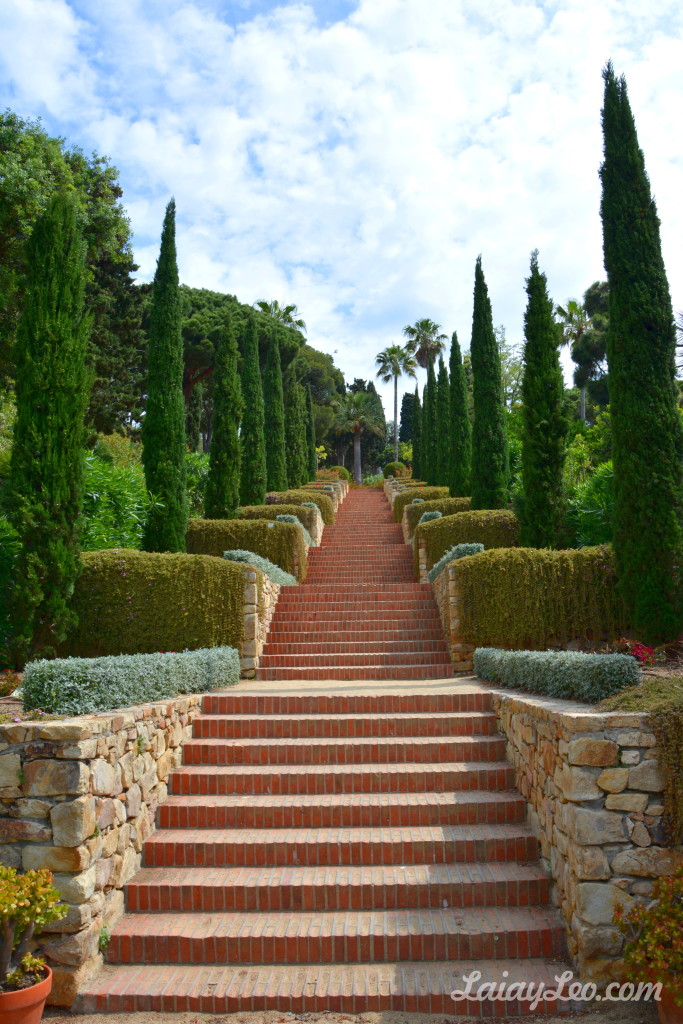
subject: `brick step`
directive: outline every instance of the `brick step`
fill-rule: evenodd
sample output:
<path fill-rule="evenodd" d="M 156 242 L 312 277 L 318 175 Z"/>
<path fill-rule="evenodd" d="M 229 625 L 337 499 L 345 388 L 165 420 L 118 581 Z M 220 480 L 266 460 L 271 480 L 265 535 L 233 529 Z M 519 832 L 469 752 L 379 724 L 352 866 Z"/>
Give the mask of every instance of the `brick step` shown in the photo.
<path fill-rule="evenodd" d="M 350 682 L 371 682 L 389 680 L 399 681 L 404 680 L 417 681 L 426 679 L 435 680 L 452 678 L 454 674 L 453 665 L 429 664 L 417 664 L 415 665 L 359 666 L 344 666 L 340 667 L 330 666 L 294 668 L 266 668 L 258 670 L 257 677 L 260 681 L 277 682 L 300 682 L 334 680 Z"/>
<path fill-rule="evenodd" d="M 193 734 L 195 738 L 237 738 L 244 737 L 277 738 L 409 736 L 497 735 L 497 718 L 492 712 L 470 712 L 450 713 L 363 715 L 263 715 L 253 719 L 244 716 L 212 715 L 203 714 L 193 721 Z"/>
<path fill-rule="evenodd" d="M 169 793 L 176 795 L 285 794 L 379 793 L 415 793 L 484 790 L 491 791 L 510 790 L 515 784 L 514 770 L 506 761 L 486 763 L 454 763 L 434 765 L 423 764 L 294 766 L 183 766 L 174 770 L 169 779 Z"/>
<path fill-rule="evenodd" d="M 373 654 L 390 655 L 394 653 L 426 653 L 446 650 L 444 635 L 428 638 L 387 640 L 382 637 L 371 638 L 366 632 L 365 639 L 333 641 L 309 636 L 299 641 L 293 641 L 285 635 L 278 635 L 277 639 L 268 640 L 264 653 L 270 656 L 279 657 L 285 655 L 316 655 L 323 649 L 326 655 L 339 654 Z"/>
<path fill-rule="evenodd" d="M 289 631 L 290 625 L 295 626 L 303 624 L 319 624 L 327 635 L 327 623 L 331 623 L 339 629 L 352 627 L 370 630 L 416 628 L 427 626 L 441 630 L 441 622 L 436 608 L 416 610 L 412 609 L 403 612 L 387 613 L 387 618 L 378 618 L 377 614 L 352 608 L 350 610 L 333 612 L 324 610 L 323 606 L 317 606 L 307 611 L 303 609 L 278 618 L 277 610 L 271 625 L 271 631 Z"/>
<path fill-rule="evenodd" d="M 190 797 L 186 796 L 171 796 L 158 809 L 157 817 L 159 828 L 222 828 L 349 828 L 393 826 L 473 825 L 478 824 L 517 823 L 525 820 L 526 806 L 517 792 L 499 792 L 474 791 L 461 793 L 404 793 L 378 794 L 283 795 Z"/>
<path fill-rule="evenodd" d="M 145 841 L 142 863 L 146 866 L 186 867 L 267 866 L 361 865 L 520 861 L 534 860 L 538 854 L 538 842 L 525 825 L 518 822 L 494 825 L 307 829 L 171 829 L 155 832 Z"/>
<path fill-rule="evenodd" d="M 323 645 L 338 643 L 352 643 L 368 641 L 375 639 L 382 643 L 415 642 L 426 640 L 443 640 L 443 630 L 435 625 L 418 629 L 361 629 L 329 630 L 325 628 L 302 630 L 278 630 L 276 636 L 268 639 L 268 643 L 315 643 Z"/>
<path fill-rule="evenodd" d="M 267 964 L 258 966 L 238 965 L 107 965 L 96 977 L 82 985 L 74 1008 L 76 1013 L 201 1012 L 214 1015 L 240 1012 L 319 1013 L 330 1012 L 352 1014 L 389 1011 L 430 1013 L 453 1018 L 453 1013 L 477 1016 L 522 1016 L 531 1012 L 529 1000 L 489 1001 L 463 1000 L 455 1004 L 450 993 L 455 989 L 464 989 L 463 976 L 480 971 L 480 983 L 533 984 L 535 993 L 541 983 L 548 992 L 557 990 L 555 975 L 566 969 L 564 963 L 531 959 L 513 961 L 480 960 L 452 962 L 312 965 L 284 966 Z M 542 999 L 535 1009 L 535 1013 L 569 1012 L 571 1004 Z"/>
<path fill-rule="evenodd" d="M 374 913 L 355 911 L 331 913 L 218 913 L 209 917 L 182 913 L 126 915 L 113 930 L 107 953 L 108 963 L 256 963 L 335 963 L 479 959 L 514 959 L 557 956 L 563 952 L 564 930 L 555 911 L 545 908 L 483 908 L 392 910 Z"/>
<path fill-rule="evenodd" d="M 549 897 L 549 881 L 539 867 L 503 862 L 491 864 L 482 863 L 337 867 L 142 868 L 126 886 L 126 905 L 129 912 L 188 912 L 202 913 L 252 911 L 258 912 L 279 911 L 377 910 L 489 906 L 535 906 L 547 904 Z"/>
<path fill-rule="evenodd" d="M 278 603 L 290 604 L 306 598 L 310 592 L 327 597 L 336 595 L 343 596 L 347 595 L 355 596 L 359 593 L 365 599 L 373 599 L 379 602 L 390 601 L 399 598 L 412 598 L 421 601 L 432 594 L 431 584 L 423 584 L 413 581 L 400 582 L 387 584 L 383 591 L 374 593 L 373 584 L 345 584 L 333 581 L 326 583 L 310 584 L 306 583 L 297 587 L 290 587 L 285 589 Z"/>
<path fill-rule="evenodd" d="M 340 615 L 359 615 L 377 617 L 378 613 L 389 618 L 395 618 L 407 614 L 417 618 L 424 609 L 424 603 L 418 599 L 393 599 L 383 603 L 360 596 L 342 601 L 326 601 L 312 592 L 302 601 L 282 604 L 282 607 L 278 606 L 276 615 L 281 616 L 293 617 L 298 613 L 307 617 L 313 614 L 320 613 L 337 621 Z"/>
<path fill-rule="evenodd" d="M 290 654 L 274 655 L 265 652 L 260 659 L 260 666 L 264 669 L 272 668 L 323 667 L 333 666 L 337 668 L 358 666 L 367 667 L 375 666 L 382 667 L 389 665 L 397 667 L 408 665 L 414 666 L 423 665 L 437 665 L 442 664 L 446 667 L 451 667 L 450 655 L 443 641 L 437 647 L 436 643 L 432 650 L 422 652 L 416 651 L 390 651 L 378 652 L 366 651 L 355 653 L 320 653 L 303 655 L 294 653 Z"/>
<path fill-rule="evenodd" d="M 441 737 L 377 737 L 313 738 L 305 742 L 295 738 L 275 738 L 267 739 L 235 738 L 231 739 L 213 738 L 190 739 L 183 747 L 183 760 L 186 765 L 334 765 L 402 763 L 441 763 L 447 761 L 479 762 L 505 759 L 505 737 L 477 736 Z"/>
<path fill-rule="evenodd" d="M 491 711 L 491 695 L 484 688 L 446 692 L 394 693 L 390 692 L 368 693 L 250 693 L 230 691 L 208 693 L 203 696 L 203 710 L 205 714 L 252 715 L 319 715 L 406 714 L 455 713 L 477 711 Z"/>
<path fill-rule="evenodd" d="M 414 575 L 412 571 L 403 570 L 399 571 L 361 571 L 353 573 L 344 573 L 331 569 L 309 568 L 303 588 L 342 587 L 344 591 L 361 587 L 374 588 L 380 586 L 395 587 L 414 583 Z"/>

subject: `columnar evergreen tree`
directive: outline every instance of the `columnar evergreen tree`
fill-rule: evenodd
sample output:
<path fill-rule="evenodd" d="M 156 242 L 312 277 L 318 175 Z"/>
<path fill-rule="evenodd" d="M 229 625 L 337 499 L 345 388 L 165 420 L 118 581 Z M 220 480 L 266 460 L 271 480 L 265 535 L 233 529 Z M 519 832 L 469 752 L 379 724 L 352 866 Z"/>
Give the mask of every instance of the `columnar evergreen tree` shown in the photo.
<path fill-rule="evenodd" d="M 567 424 L 563 409 L 564 399 L 564 380 L 559 358 L 559 337 L 553 313 L 555 307 L 548 295 L 546 277 L 539 271 L 537 251 L 531 254 L 531 272 L 526 284 L 528 300 L 525 316 L 524 374 L 522 385 L 523 406 L 522 473 L 524 500 L 520 510 L 522 544 L 529 547 L 556 548 L 562 514 L 561 495 Z"/>
<path fill-rule="evenodd" d="M 265 502 L 267 479 L 264 427 L 264 407 L 263 392 L 259 362 L 259 349 L 255 318 L 251 312 L 248 316 L 242 340 L 242 366 L 241 381 L 243 401 L 243 411 L 240 431 L 241 451 L 240 502 L 244 505 L 259 505 Z"/>
<path fill-rule="evenodd" d="M 285 431 L 285 421 L 283 385 L 277 329 L 270 330 L 263 381 L 264 405 L 264 428 L 268 491 L 282 491 L 288 488 Z"/>
<path fill-rule="evenodd" d="M 615 484 L 614 549 L 619 585 L 634 625 L 647 642 L 669 640 L 681 635 L 681 459 L 683 448 L 675 385 L 675 329 L 671 300 L 661 249 L 658 217 L 649 184 L 623 77 L 617 79 L 610 62 L 603 73 L 605 87 L 602 120 L 604 139 L 604 162 L 601 168 L 604 261 L 609 283 L 609 328 L 607 344 Z"/>
<path fill-rule="evenodd" d="M 414 408 L 415 395 L 410 392 L 405 392 L 402 397 L 400 416 L 400 425 L 398 435 L 399 442 L 406 443 L 413 441 L 413 430 Z"/>
<path fill-rule="evenodd" d="M 471 451 L 471 426 L 468 409 L 468 400 L 466 379 L 456 332 L 452 334 L 450 355 L 450 442 L 451 448 L 448 478 L 447 482 L 452 497 L 461 497 L 470 495 Z"/>
<path fill-rule="evenodd" d="M 285 428 L 287 467 L 287 478 L 290 487 L 299 487 L 307 481 L 308 475 L 307 468 L 306 413 L 306 403 L 304 389 L 291 371 L 287 376 L 285 384 Z"/>
<path fill-rule="evenodd" d="M 449 482 L 449 470 L 451 459 L 451 439 L 449 427 L 450 417 L 450 389 L 448 373 L 442 357 L 440 354 L 437 384 L 437 410 L 436 433 L 436 476 L 438 485 L 446 486 Z"/>
<path fill-rule="evenodd" d="M 232 518 L 240 502 L 241 450 L 239 428 L 243 405 L 238 367 L 238 350 L 230 316 L 226 311 L 216 348 L 213 382 L 213 401 L 212 434 L 209 456 L 209 469 L 204 498 L 204 517 L 210 519 Z"/>
<path fill-rule="evenodd" d="M 317 469 L 316 438 L 315 418 L 314 413 L 311 389 L 310 385 L 306 385 L 306 426 L 307 448 L 307 467 L 309 480 L 315 480 Z"/>
<path fill-rule="evenodd" d="M 175 203 L 172 198 L 166 209 L 161 239 L 161 246 L 154 280 L 148 332 L 148 365 L 146 410 L 142 426 L 143 453 L 142 458 L 148 491 L 159 501 L 150 511 L 143 535 L 143 549 L 149 551 L 184 552 L 188 516 L 185 456 L 186 447 L 184 398 L 182 390 L 183 370 L 182 308 L 175 246 Z"/>
<path fill-rule="evenodd" d="M 19 324 L 16 351 L 16 393 L 17 411 L 10 473 L 11 519 L 21 542 L 11 606 L 16 662 L 21 665 L 28 656 L 50 657 L 76 620 L 69 606 L 79 566 L 78 526 L 83 495 L 84 416 L 90 392 L 85 356 L 92 320 L 83 314 L 85 251 L 72 195 L 57 192 L 37 221 L 27 245 L 26 299 Z"/>
<path fill-rule="evenodd" d="M 492 312 L 480 257 L 476 260 L 475 275 L 473 319 L 471 349 L 471 360 L 474 382 L 474 420 L 472 436 L 472 507 L 476 509 L 502 508 L 507 502 L 509 475 L 508 450 L 502 392 L 500 355 L 493 327 Z"/>
<path fill-rule="evenodd" d="M 412 437 L 413 449 L 413 477 L 421 480 L 423 473 L 422 438 L 422 410 L 418 388 L 416 387 L 413 399 Z"/>
<path fill-rule="evenodd" d="M 427 369 L 427 382 L 423 394 L 422 437 L 421 435 L 423 465 L 425 480 L 431 485 L 435 485 L 437 481 L 438 466 L 437 447 L 438 416 L 437 407 L 438 401 L 436 376 L 434 370 L 433 362 L 430 362 Z"/>

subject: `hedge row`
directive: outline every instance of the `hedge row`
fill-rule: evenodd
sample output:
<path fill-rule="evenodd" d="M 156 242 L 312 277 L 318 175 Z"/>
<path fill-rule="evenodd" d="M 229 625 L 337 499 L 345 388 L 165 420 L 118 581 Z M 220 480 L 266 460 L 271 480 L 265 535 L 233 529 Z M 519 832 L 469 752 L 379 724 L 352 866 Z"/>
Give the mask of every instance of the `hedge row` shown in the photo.
<path fill-rule="evenodd" d="M 457 497 L 455 498 L 444 498 L 425 501 L 421 504 L 412 505 L 412 501 L 404 507 L 405 516 L 410 539 L 412 537 L 423 512 L 430 511 L 440 511 L 444 517 L 470 510 L 471 501 L 470 497 Z"/>
<path fill-rule="evenodd" d="M 237 683 L 240 675 L 239 651 L 231 647 L 215 647 L 190 651 L 86 658 L 71 658 L 29 662 L 25 668 L 22 689 L 24 705 L 28 709 L 39 708 L 47 712 L 65 715 L 78 715 L 130 706 L 175 696 L 182 693 L 200 693 Z"/>
<path fill-rule="evenodd" d="M 612 553 L 608 546 L 561 551 L 523 548 L 485 551 L 456 563 L 455 567 L 461 595 L 460 628 L 463 641 L 477 646 L 543 650 L 551 644 L 562 646 L 578 638 L 596 639 L 605 636 L 612 638 L 623 634 L 628 628 L 624 607 L 617 593 Z"/>
<path fill-rule="evenodd" d="M 60 654 L 86 657 L 190 650 L 225 646 L 239 648 L 243 637 L 243 599 L 244 577 L 242 567 L 219 559 L 196 555 L 140 552 L 135 550 L 113 549 L 81 554 L 82 571 L 77 581 L 72 603 L 79 621 Z"/>
<path fill-rule="evenodd" d="M 628 686 L 638 685 L 642 673 L 634 657 L 618 654 L 589 654 L 572 651 L 509 651 L 479 647 L 474 653 L 474 672 L 482 680 L 507 687 L 545 694 L 555 698 L 595 703 Z"/>
<path fill-rule="evenodd" d="M 266 505 L 283 504 L 301 505 L 307 503 L 315 503 L 318 507 L 325 525 L 333 525 L 335 521 L 335 510 L 332 498 L 318 490 L 296 489 L 282 492 L 271 492 L 266 495 Z"/>
<path fill-rule="evenodd" d="M 436 564 L 430 569 L 428 574 L 430 582 L 434 583 L 436 580 L 451 562 L 479 553 L 484 550 L 484 546 L 480 543 L 471 543 L 467 544 L 458 544 L 448 550 Z"/>
<path fill-rule="evenodd" d="M 223 552 L 223 558 L 229 561 L 241 563 L 259 570 L 271 579 L 271 581 L 281 586 L 294 586 L 298 584 L 294 575 L 286 572 L 274 563 L 250 551 L 236 549 Z"/>
<path fill-rule="evenodd" d="M 247 550 L 267 559 L 302 581 L 306 576 L 307 547 L 301 529 L 295 524 L 272 521 L 235 519 L 219 520 L 191 519 L 188 524 L 186 543 L 188 553 L 208 555 L 221 558 L 226 550 Z"/>
<path fill-rule="evenodd" d="M 495 548 L 509 548 L 517 546 L 519 535 L 519 524 L 515 514 L 507 510 L 473 510 L 443 517 L 417 526 L 413 538 L 415 566 L 416 574 L 419 575 L 419 565 L 418 556 L 420 541 L 424 540 L 426 549 L 427 569 L 431 569 L 451 547 L 465 543 L 482 543 L 486 549 Z"/>
<path fill-rule="evenodd" d="M 295 504 L 282 504 L 275 507 L 271 505 L 247 506 L 240 507 L 237 511 L 237 519 L 261 519 L 274 521 L 277 516 L 283 514 L 295 515 L 309 532 L 313 531 L 317 517 L 314 509 Z"/>
<path fill-rule="evenodd" d="M 394 522 L 401 524 L 404 508 L 412 502 L 416 498 L 422 498 L 425 502 L 431 500 L 447 498 L 449 494 L 448 487 L 424 486 L 417 487 L 408 487 L 405 491 L 401 491 L 395 496 L 392 508 Z"/>

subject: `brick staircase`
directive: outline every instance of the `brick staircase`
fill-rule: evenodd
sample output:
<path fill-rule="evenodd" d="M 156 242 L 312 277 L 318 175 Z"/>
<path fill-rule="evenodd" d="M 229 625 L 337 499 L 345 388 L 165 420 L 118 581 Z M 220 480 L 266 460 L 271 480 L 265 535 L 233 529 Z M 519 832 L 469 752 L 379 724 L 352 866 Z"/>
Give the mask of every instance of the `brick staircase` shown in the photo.
<path fill-rule="evenodd" d="M 325 528 L 322 545 L 309 551 L 308 572 L 304 585 L 282 590 L 260 663 L 259 679 L 271 681 L 302 680 L 409 680 L 452 677 L 453 671 L 431 585 L 415 583 L 411 549 L 405 545 L 400 525 L 393 523 L 390 508 L 382 490 L 351 490 L 339 509 L 335 525 Z"/>

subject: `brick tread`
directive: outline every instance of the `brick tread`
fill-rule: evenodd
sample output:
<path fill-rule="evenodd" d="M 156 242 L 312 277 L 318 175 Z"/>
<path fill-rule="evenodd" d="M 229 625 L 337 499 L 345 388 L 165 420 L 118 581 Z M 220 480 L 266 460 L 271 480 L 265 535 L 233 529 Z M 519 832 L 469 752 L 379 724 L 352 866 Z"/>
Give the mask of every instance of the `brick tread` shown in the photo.
<path fill-rule="evenodd" d="M 413 737 L 438 735 L 451 736 L 470 734 L 497 735 L 497 718 L 493 713 L 474 711 L 457 713 L 412 714 L 399 716 L 386 714 L 368 715 L 303 715 L 296 717 L 281 715 L 264 715 L 254 719 L 238 716 L 204 714 L 194 721 L 194 737 L 238 737 L 245 736 L 266 738 L 280 736 L 298 737 L 371 736 L 408 736 Z"/>
<path fill-rule="evenodd" d="M 465 736 L 419 737 L 405 736 L 325 738 L 312 738 L 304 742 L 298 738 L 270 738 L 265 741 L 260 738 L 200 738 L 187 741 L 183 749 L 184 763 L 189 766 L 195 764 L 230 765 L 234 764 L 255 765 L 307 764 L 320 766 L 334 764 L 421 763 L 440 763 L 444 761 L 477 761 L 502 760 L 505 754 L 505 738 L 497 736 Z"/>
<path fill-rule="evenodd" d="M 350 682 L 362 680 L 368 682 L 390 680 L 399 681 L 406 680 L 413 681 L 450 678 L 454 675 L 452 665 L 425 663 L 401 664 L 339 666 L 332 663 L 328 665 L 263 668 L 259 670 L 259 679 L 273 682 L 337 680 Z"/>
<path fill-rule="evenodd" d="M 300 716 L 326 714 L 331 715 L 364 714 L 455 713 L 474 711 L 490 711 L 491 703 L 490 693 L 482 689 L 467 691 L 412 693 L 378 693 L 296 694 L 286 693 L 256 694 L 228 692 L 205 694 L 203 701 L 203 711 L 208 714 L 222 714 L 259 716 L 273 714 Z"/>

